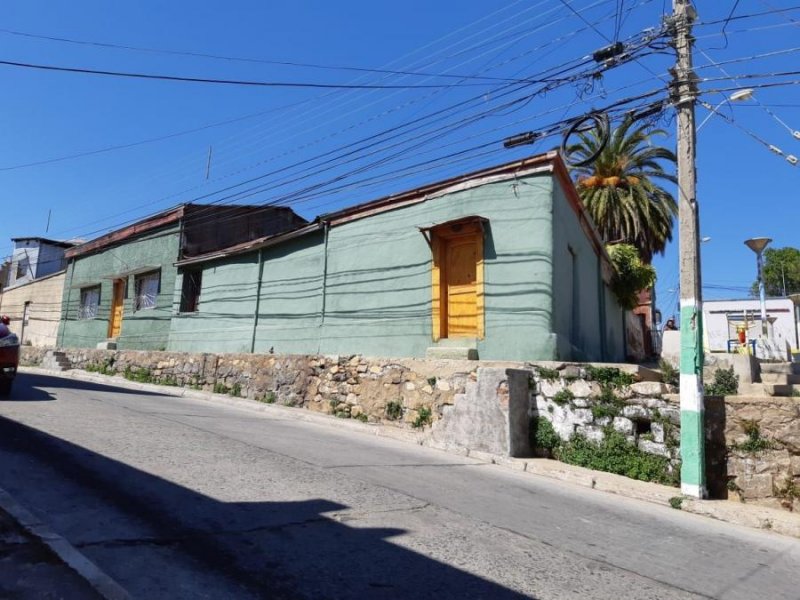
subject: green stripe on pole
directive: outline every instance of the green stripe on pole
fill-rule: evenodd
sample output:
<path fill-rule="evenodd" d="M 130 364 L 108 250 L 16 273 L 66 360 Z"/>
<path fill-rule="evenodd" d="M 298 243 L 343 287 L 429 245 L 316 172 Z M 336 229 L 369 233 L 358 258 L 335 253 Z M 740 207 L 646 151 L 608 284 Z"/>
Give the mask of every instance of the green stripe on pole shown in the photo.
<path fill-rule="evenodd" d="M 685 306 L 681 308 L 681 328 L 680 343 L 681 347 L 680 360 L 680 374 L 702 374 L 703 356 L 701 341 L 702 331 L 697 306 L 692 306 Z"/>
<path fill-rule="evenodd" d="M 681 468 L 681 482 L 699 486 L 705 486 L 705 460 L 703 426 L 703 413 L 693 411 L 681 410 L 681 446 L 680 451 L 682 463 Z"/>

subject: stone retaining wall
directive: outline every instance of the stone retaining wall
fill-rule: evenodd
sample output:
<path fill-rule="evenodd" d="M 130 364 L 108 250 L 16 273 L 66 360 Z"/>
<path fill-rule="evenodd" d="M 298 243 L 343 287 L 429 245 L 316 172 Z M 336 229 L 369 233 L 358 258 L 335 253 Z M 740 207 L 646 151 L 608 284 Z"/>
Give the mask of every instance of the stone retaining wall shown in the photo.
<path fill-rule="evenodd" d="M 185 387 L 302 408 L 368 422 L 395 422 L 420 428 L 430 425 L 441 417 L 445 407 L 453 404 L 455 396 L 464 392 L 468 381 L 475 380 L 478 364 L 474 361 L 431 361 L 411 359 L 369 359 L 359 356 L 325 356 L 238 354 L 200 354 L 168 352 L 123 350 L 62 349 L 72 368 L 112 375 L 122 375 L 131 380 Z M 33 366 L 41 364 L 46 349 L 23 348 L 21 364 Z"/>
<path fill-rule="evenodd" d="M 562 441 L 577 435 L 599 445 L 613 430 L 644 453 L 664 458 L 669 470 L 679 465 L 680 411 L 675 388 L 655 381 L 613 386 L 613 403 L 588 365 L 558 364 L 538 365 L 445 360 L 373 359 L 357 356 L 295 356 L 63 349 L 73 368 L 125 376 L 129 379 L 213 391 L 350 418 L 426 431 L 423 442 L 436 447 L 453 449 L 468 448 L 501 455 L 533 456 L 533 426 L 540 417 L 548 421 Z M 707 463 L 708 483 L 712 498 L 728 497 L 793 509 L 800 507 L 800 398 L 734 397 L 706 399 Z M 22 365 L 40 365 L 47 349 L 23 347 Z"/>

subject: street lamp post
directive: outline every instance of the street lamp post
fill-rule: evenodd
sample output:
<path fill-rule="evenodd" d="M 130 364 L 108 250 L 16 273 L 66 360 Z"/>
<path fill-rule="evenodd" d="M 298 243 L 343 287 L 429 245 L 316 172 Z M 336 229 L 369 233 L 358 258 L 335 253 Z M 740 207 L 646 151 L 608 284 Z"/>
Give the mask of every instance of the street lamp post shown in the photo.
<path fill-rule="evenodd" d="M 723 104 L 741 101 L 745 101 L 753 98 L 753 89 L 749 88 L 745 88 L 734 92 L 715 106 L 709 109 L 709 113 L 696 129 L 699 131 Z"/>
<path fill-rule="evenodd" d="M 757 259 L 757 266 L 758 282 L 761 314 L 762 334 L 765 339 L 768 338 L 768 324 L 766 310 L 765 288 L 763 274 L 763 252 L 766 247 L 772 240 L 771 238 L 761 237 L 759 238 L 753 238 L 749 239 L 744 242 L 750 249 L 756 253 Z"/>

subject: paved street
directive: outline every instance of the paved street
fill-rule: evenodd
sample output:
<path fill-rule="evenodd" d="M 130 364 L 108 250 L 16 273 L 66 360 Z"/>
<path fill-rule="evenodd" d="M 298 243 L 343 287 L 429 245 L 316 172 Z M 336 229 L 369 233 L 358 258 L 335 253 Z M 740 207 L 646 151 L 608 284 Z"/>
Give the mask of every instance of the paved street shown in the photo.
<path fill-rule="evenodd" d="M 294 421 L 283 413 L 263 412 L 53 377 L 20 374 L 14 400 L 0 402 L 0 485 L 51 525 L 129 591 L 140 598 L 616 598 L 800 599 L 800 542 L 766 532 L 749 530 L 676 511 L 506 470 L 458 456 L 318 424 Z"/>

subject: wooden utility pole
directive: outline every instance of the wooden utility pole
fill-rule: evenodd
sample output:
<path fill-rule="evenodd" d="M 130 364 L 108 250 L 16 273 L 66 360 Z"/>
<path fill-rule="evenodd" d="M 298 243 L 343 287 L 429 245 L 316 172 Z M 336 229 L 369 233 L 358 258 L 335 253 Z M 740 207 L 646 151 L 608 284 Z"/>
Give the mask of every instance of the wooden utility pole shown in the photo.
<path fill-rule="evenodd" d="M 674 41 L 677 58 L 673 83 L 673 99 L 677 112 L 677 141 L 679 212 L 680 326 L 680 396 L 681 428 L 681 489 L 684 494 L 698 498 L 706 497 L 703 382 L 702 378 L 704 358 L 702 316 L 702 288 L 701 283 L 698 205 L 696 197 L 696 147 L 695 106 L 697 93 L 692 61 L 692 24 L 697 15 L 688 0 L 673 0 Z"/>

